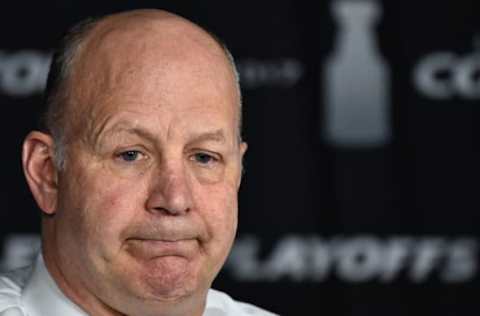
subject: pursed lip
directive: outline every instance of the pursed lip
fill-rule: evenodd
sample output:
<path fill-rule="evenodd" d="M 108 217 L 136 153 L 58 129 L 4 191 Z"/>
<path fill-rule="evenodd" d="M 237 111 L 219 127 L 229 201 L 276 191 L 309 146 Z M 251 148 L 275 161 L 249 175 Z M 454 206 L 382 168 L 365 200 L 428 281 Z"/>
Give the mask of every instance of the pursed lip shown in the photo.
<path fill-rule="evenodd" d="M 127 241 L 128 247 L 130 252 L 137 256 L 152 258 L 153 257 L 176 256 L 189 258 L 193 255 L 198 246 L 197 240 L 193 238 L 185 239 L 161 239 L 129 238 Z"/>

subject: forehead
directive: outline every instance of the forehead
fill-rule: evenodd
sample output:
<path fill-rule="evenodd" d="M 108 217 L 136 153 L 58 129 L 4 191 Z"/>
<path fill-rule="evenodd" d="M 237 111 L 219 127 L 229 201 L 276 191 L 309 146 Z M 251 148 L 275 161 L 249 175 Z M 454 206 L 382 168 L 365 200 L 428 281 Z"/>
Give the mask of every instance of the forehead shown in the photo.
<path fill-rule="evenodd" d="M 165 116 L 169 113 L 202 113 L 208 116 L 221 116 L 235 126 L 238 119 L 239 97 L 231 67 L 219 45 L 203 31 L 183 21 L 171 20 L 164 21 L 148 20 L 141 23 L 128 21 L 119 25 L 115 23 L 100 25 L 87 40 L 75 63 L 75 72 L 73 76 L 71 94 L 76 104 L 76 117 L 106 116 L 125 111 L 160 113 Z"/>

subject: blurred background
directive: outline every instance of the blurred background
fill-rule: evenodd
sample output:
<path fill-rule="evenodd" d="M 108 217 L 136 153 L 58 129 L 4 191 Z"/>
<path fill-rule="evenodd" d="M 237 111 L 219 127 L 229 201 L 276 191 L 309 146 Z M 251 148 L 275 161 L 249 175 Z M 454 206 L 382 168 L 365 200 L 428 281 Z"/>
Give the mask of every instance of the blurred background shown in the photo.
<path fill-rule="evenodd" d="M 480 3 L 476 0 L 438 1 L 321 0 L 317 1 L 138 1 L 128 0 L 82 1 L 78 0 L 36 1 L 3 1 L 0 13 L 0 104 L 4 112 L 1 125 L 4 158 L 1 187 L 0 264 L 1 271 L 24 264 L 39 246 L 39 212 L 24 181 L 20 161 L 21 144 L 24 137 L 35 125 L 42 103 L 42 92 L 53 47 L 66 28 L 84 17 L 143 7 L 163 8 L 189 18 L 219 35 L 231 50 L 239 68 L 244 99 L 244 138 L 250 144 L 245 163 L 246 172 L 240 194 L 240 229 L 231 256 L 214 285 L 238 299 L 249 301 L 283 315 L 343 315 L 347 316 L 406 315 L 474 315 L 480 310 L 479 245 L 480 229 L 479 174 L 478 170 L 480 106 Z"/>

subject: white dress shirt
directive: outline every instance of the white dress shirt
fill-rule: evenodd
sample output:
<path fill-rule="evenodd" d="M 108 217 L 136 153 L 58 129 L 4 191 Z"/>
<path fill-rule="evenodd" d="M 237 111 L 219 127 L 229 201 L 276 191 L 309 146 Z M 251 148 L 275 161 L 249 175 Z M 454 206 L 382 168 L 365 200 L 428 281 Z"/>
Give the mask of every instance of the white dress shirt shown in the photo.
<path fill-rule="evenodd" d="M 58 287 L 46 268 L 42 256 L 38 256 L 36 262 L 31 266 L 0 275 L 0 316 L 84 316 L 89 315 L 65 296 Z M 211 289 L 208 293 L 206 307 L 203 316 L 274 316 L 276 315 L 249 304 L 236 301 L 226 294 L 222 292 Z"/>

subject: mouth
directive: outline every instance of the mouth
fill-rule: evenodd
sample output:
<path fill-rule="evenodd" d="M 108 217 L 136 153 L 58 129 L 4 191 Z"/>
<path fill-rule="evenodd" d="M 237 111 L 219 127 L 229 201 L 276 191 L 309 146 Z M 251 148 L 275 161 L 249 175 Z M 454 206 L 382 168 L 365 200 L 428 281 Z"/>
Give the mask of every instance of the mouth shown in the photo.
<path fill-rule="evenodd" d="M 198 243 L 196 239 L 155 239 L 133 238 L 129 238 L 127 241 L 127 250 L 136 257 L 147 259 L 151 259 L 161 257 L 174 256 L 179 257 L 192 258 L 198 247 Z"/>

